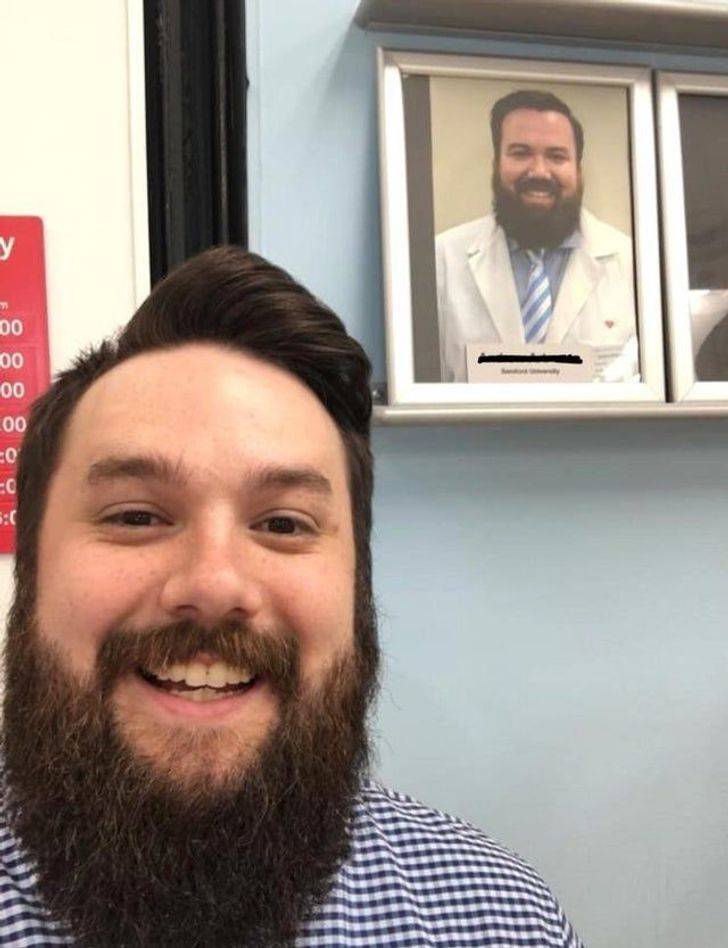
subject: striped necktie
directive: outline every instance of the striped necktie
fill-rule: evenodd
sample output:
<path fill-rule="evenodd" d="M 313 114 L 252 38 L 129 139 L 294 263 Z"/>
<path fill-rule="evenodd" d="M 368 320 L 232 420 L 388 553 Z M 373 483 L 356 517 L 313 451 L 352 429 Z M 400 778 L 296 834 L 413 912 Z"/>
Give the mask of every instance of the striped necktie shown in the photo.
<path fill-rule="evenodd" d="M 525 299 L 522 305 L 522 317 L 526 342 L 539 344 L 544 342 L 552 314 L 552 300 L 550 283 L 544 265 L 544 249 L 538 252 L 526 250 L 531 266 L 529 272 Z"/>

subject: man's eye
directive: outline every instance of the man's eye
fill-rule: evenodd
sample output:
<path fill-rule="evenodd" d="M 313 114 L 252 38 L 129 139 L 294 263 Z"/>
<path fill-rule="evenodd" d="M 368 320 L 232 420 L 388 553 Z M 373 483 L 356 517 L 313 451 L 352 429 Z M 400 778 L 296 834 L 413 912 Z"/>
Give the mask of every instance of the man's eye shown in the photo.
<path fill-rule="evenodd" d="M 268 517 L 261 521 L 258 528 L 265 533 L 286 536 L 299 536 L 312 533 L 313 529 L 304 518 L 281 514 Z"/>
<path fill-rule="evenodd" d="M 267 532 L 279 534 L 293 534 L 298 531 L 300 524 L 294 518 L 287 516 L 275 516 L 269 518 L 262 523 Z"/>
<path fill-rule="evenodd" d="M 132 527 L 147 527 L 160 525 L 163 521 L 158 515 L 150 511 L 137 509 L 130 509 L 117 512 L 104 518 L 104 523 L 121 526 Z"/>

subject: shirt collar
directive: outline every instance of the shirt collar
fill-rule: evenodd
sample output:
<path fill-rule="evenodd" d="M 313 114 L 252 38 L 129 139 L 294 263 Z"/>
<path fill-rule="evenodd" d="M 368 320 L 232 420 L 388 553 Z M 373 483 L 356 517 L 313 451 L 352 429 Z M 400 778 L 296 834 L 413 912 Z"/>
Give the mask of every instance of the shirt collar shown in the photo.
<path fill-rule="evenodd" d="M 577 227 L 572 233 L 565 238 L 556 248 L 552 248 L 546 252 L 551 254 L 554 250 L 573 249 L 581 245 L 581 232 Z M 519 252 L 526 253 L 525 249 L 521 247 L 514 238 L 507 236 L 508 249 L 512 253 Z"/>

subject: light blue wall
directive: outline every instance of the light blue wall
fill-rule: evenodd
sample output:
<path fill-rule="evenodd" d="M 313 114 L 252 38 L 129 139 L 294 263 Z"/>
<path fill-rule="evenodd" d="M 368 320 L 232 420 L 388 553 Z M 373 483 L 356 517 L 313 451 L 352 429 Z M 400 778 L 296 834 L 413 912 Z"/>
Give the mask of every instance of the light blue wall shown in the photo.
<path fill-rule="evenodd" d="M 728 944 L 728 625 L 728 422 L 666 420 L 376 429 L 375 578 L 387 664 L 377 726 L 381 778 L 431 804 L 470 818 L 540 868 L 591 948 L 716 948 Z M 286 267 L 336 309 L 373 357 L 377 378 L 384 377 L 376 119 L 375 47 L 384 46 L 655 65 L 660 68 L 728 72 L 728 62 L 703 57 L 454 38 L 368 34 L 351 25 L 356 0 L 249 0 L 251 245 Z"/>

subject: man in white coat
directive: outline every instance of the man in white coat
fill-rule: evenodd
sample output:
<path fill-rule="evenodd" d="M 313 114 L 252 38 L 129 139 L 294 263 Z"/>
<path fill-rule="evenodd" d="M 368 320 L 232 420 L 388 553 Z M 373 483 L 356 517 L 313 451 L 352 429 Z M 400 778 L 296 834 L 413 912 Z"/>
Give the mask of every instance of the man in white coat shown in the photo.
<path fill-rule="evenodd" d="M 595 380 L 628 381 L 638 373 L 632 242 L 626 234 L 599 220 L 582 206 L 583 180 L 581 163 L 584 145 L 583 128 L 566 104 L 552 93 L 523 89 L 500 98 L 491 111 L 491 128 L 494 150 L 493 180 L 493 213 L 442 232 L 435 238 L 441 371 L 443 382 L 467 382 L 466 344 L 517 346 L 542 344 L 571 351 L 591 349 L 596 365 Z"/>

